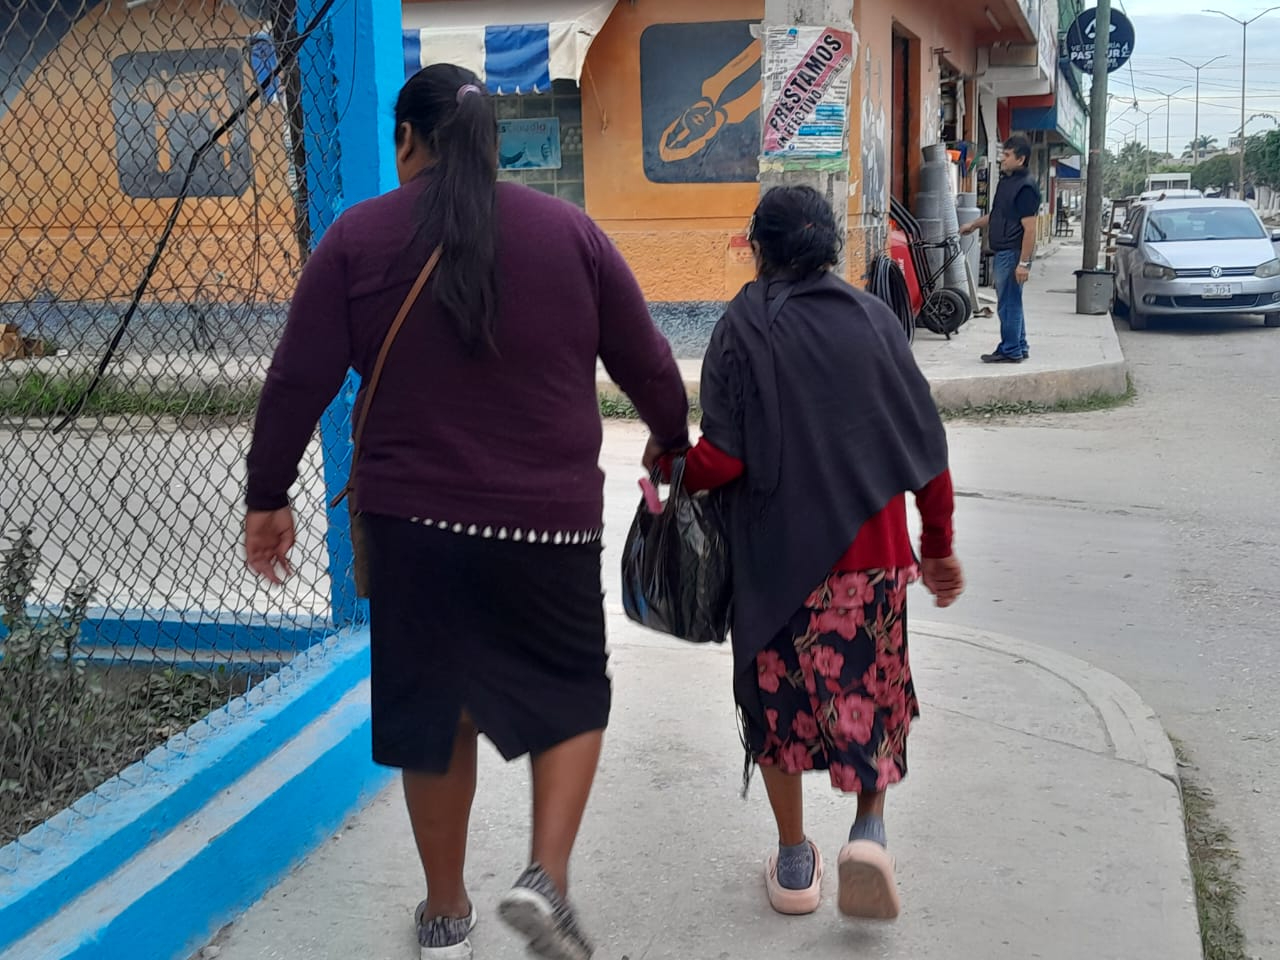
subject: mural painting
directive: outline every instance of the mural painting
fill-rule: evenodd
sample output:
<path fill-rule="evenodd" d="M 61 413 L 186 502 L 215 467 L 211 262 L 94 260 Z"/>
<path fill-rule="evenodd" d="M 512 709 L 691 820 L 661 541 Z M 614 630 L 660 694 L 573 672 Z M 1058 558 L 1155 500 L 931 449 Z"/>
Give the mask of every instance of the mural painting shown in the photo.
<path fill-rule="evenodd" d="M 57 47 L 77 23 L 100 4 L 103 0 L 17 0 L 6 4 L 0 22 L 5 25 L 0 31 L 0 118 L 7 112 L 41 62 Z"/>
<path fill-rule="evenodd" d="M 115 119 L 116 159 L 122 193 L 135 198 L 177 197 L 182 193 L 187 171 L 198 150 L 208 142 L 224 120 L 242 106 L 245 97 L 242 51 L 230 47 L 122 55 L 112 60 L 112 107 Z M 251 160 L 247 124 L 243 118 L 223 137 L 203 154 L 193 170 L 188 192 L 193 196 L 226 197 L 242 195 L 250 186 Z"/>
<path fill-rule="evenodd" d="M 640 67 L 644 170 L 647 178 L 654 183 L 719 183 L 754 182 L 757 178 L 760 143 L 761 69 L 761 44 L 753 35 L 750 20 L 703 23 L 656 24 L 642 34 Z"/>

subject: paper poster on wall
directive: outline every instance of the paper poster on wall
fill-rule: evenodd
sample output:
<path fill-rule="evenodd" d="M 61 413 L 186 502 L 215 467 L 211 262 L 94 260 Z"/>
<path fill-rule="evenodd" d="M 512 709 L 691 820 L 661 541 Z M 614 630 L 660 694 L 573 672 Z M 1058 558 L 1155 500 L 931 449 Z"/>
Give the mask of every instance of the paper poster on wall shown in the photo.
<path fill-rule="evenodd" d="M 498 124 L 499 132 L 499 167 L 504 170 L 561 169 L 562 164 L 560 121 L 556 117 L 499 120 Z"/>
<path fill-rule="evenodd" d="M 854 41 L 852 32 L 823 27 L 768 27 L 764 33 L 764 125 L 763 156 L 768 157 L 828 158 L 843 156 L 847 135 L 852 66 L 855 59 Z"/>

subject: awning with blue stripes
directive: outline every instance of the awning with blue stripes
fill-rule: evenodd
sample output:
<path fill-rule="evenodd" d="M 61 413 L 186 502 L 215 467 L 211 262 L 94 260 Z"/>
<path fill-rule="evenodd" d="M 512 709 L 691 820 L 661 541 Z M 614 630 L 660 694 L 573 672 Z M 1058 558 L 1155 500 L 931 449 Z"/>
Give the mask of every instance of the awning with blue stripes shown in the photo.
<path fill-rule="evenodd" d="M 517 4 L 487 0 L 450 0 L 428 3 L 404 3 L 402 10 L 406 78 L 432 63 L 451 62 L 475 71 L 494 95 L 545 92 L 557 78 L 579 82 L 589 47 L 609 16 L 617 0 L 531 0 Z M 523 23 L 506 23 L 516 10 Z"/>

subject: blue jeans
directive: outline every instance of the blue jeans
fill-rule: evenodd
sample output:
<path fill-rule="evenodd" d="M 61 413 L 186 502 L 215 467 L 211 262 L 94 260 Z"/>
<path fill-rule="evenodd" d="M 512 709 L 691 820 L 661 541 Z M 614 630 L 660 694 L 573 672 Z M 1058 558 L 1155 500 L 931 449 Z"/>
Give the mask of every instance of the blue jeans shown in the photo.
<path fill-rule="evenodd" d="M 1027 354 L 1028 349 L 1023 308 L 1022 285 L 1017 282 L 1016 273 L 1020 255 L 1018 251 L 1002 250 L 994 253 L 994 276 L 998 315 L 1000 320 L 1001 342 L 996 352 L 1012 357 L 1021 357 Z"/>

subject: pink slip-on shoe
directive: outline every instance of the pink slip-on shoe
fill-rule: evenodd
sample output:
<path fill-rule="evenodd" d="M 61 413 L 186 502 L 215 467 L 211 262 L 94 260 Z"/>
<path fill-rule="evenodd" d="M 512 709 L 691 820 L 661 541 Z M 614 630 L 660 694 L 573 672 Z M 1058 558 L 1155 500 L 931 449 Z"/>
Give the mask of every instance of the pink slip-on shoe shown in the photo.
<path fill-rule="evenodd" d="M 766 890 L 771 907 L 778 913 L 786 915 L 804 915 L 814 913 L 821 904 L 821 883 L 823 875 L 823 865 L 821 855 L 815 844 L 809 840 L 814 856 L 813 876 L 811 883 L 807 888 L 796 890 L 785 888 L 779 882 L 777 876 L 777 852 L 772 853 L 765 863 L 765 874 Z"/>
<path fill-rule="evenodd" d="M 841 850 L 838 859 L 839 886 L 838 905 L 840 912 L 849 917 L 885 920 L 897 919 L 900 911 L 900 902 L 894 874 L 894 861 L 885 848 L 873 841 L 857 840 L 846 844 Z"/>

